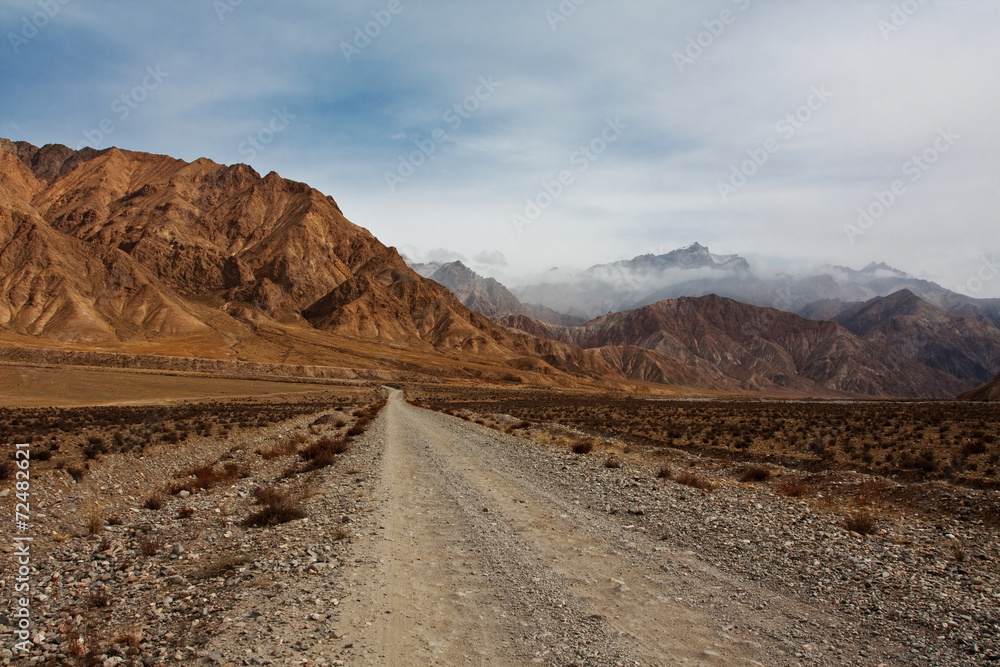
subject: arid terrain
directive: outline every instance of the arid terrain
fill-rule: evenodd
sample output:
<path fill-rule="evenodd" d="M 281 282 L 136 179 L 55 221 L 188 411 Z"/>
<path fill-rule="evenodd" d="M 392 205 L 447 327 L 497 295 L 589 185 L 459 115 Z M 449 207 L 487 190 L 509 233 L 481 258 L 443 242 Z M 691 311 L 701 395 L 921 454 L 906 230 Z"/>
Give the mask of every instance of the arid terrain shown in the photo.
<path fill-rule="evenodd" d="M 5 409 L 0 418 L 10 440 L 32 442 L 32 639 L 39 647 L 29 660 L 0 652 L 2 664 L 156 665 L 160 664 L 449 665 L 485 664 L 612 665 L 989 665 L 1000 659 L 1000 544 L 995 537 L 1000 495 L 981 477 L 942 479 L 938 470 L 867 470 L 831 443 L 835 456 L 729 442 L 741 420 L 747 430 L 772 428 L 776 403 L 651 402 L 647 412 L 612 396 L 537 395 L 422 387 L 296 387 L 289 393 L 126 406 Z M 996 432 L 996 408 L 942 404 L 818 404 L 782 403 L 785 422 L 767 441 L 781 443 L 786 430 L 810 441 L 847 409 L 881 424 L 892 414 L 904 434 L 947 424 L 961 446 L 966 429 Z M 13 516 L 15 489 L 9 466 L 0 492 L 8 516 Z M 669 444 L 656 438 L 676 422 L 680 431 Z M 4 647 L 12 645 L 12 617 L 5 615 Z M 988 441 L 987 451 L 966 457 L 966 469 L 996 446 Z M 717 443 L 703 428 L 715 424 Z"/>
<path fill-rule="evenodd" d="M 307 185 L 238 166 L 112 149 L 99 151 L 0 140 L 0 495 L 4 560 L 0 589 L 15 605 L 0 616 L 0 663 L 39 665 L 782 665 L 971 665 L 1000 661 L 999 418 L 995 401 L 1000 335 L 985 301 L 950 303 L 906 281 L 892 294 L 851 303 L 825 299 L 808 310 L 823 321 L 708 294 L 664 300 L 587 321 L 519 301 L 507 288 L 456 263 L 410 267 L 399 253 L 347 219 L 334 200 Z M 645 263 L 743 266 L 696 245 Z"/>

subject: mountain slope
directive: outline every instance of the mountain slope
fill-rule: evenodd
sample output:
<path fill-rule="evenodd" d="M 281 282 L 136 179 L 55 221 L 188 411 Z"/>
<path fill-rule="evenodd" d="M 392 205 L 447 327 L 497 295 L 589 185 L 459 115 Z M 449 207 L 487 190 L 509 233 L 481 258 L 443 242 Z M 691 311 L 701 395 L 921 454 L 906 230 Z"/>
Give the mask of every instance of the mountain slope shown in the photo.
<path fill-rule="evenodd" d="M 1000 374 L 997 377 L 985 385 L 974 390 L 962 394 L 959 398 L 963 400 L 980 401 L 988 401 L 993 402 L 1000 401 Z"/>
<path fill-rule="evenodd" d="M 760 308 L 714 296 L 667 301 L 598 318 L 581 327 L 556 327 L 510 319 L 503 323 L 586 348 L 633 345 L 662 353 L 698 370 L 703 376 L 728 378 L 744 390 L 788 390 L 823 393 L 833 391 L 880 397 L 912 398 L 953 396 L 963 384 L 955 378 L 922 365 L 884 345 L 864 340 L 833 323 L 812 321 L 773 309 Z"/>
<path fill-rule="evenodd" d="M 135 337 L 205 333 L 209 330 L 180 299 L 158 287 L 154 277 L 118 249 L 97 247 L 57 233 L 32 208 L 31 199 L 42 187 L 27 168 L 6 151 L 0 150 L 0 325 L 20 334 L 81 343 L 110 343 L 122 336 Z"/>
<path fill-rule="evenodd" d="M 989 382 L 1000 370 L 1000 329 L 974 319 L 959 317 L 924 301 L 905 288 L 887 297 L 880 297 L 848 309 L 837 316 L 834 320 L 853 333 L 868 340 L 884 343 L 927 366 L 950 374 L 975 386 Z"/>
<path fill-rule="evenodd" d="M 247 165 L 222 166 L 205 159 L 189 163 L 169 157 L 121 150 L 87 151 L 0 141 L 0 331 L 44 341 L 122 349 L 157 342 L 157 349 L 283 363 L 316 363 L 319 358 L 352 358 L 345 350 L 373 350 L 371 343 L 392 346 L 376 365 L 400 366 L 391 356 L 423 354 L 407 366 L 435 372 L 483 373 L 479 366 L 512 369 L 542 376 L 560 376 L 560 371 L 580 378 L 625 379 L 597 353 L 506 329 L 465 308 L 443 286 L 415 275 L 397 252 L 345 218 L 334 200 L 305 185 L 270 174 L 262 178 Z"/>
<path fill-rule="evenodd" d="M 525 315 L 552 324 L 572 326 L 584 323 L 585 319 L 562 314 L 544 306 L 521 303 L 508 288 L 493 278 L 483 277 L 459 261 L 448 262 L 416 263 L 406 260 L 408 265 L 421 276 L 431 279 L 447 288 L 469 309 L 480 313 L 493 320 L 497 320 L 510 315 Z"/>

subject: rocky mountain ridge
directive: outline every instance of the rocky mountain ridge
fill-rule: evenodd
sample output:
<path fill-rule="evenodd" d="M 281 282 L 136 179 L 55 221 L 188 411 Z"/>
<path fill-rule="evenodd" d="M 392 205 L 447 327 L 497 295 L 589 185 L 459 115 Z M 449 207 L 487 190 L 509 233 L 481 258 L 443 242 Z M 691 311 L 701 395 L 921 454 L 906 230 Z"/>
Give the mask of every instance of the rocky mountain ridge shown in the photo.
<path fill-rule="evenodd" d="M 913 360 L 884 343 L 865 340 L 834 323 L 808 320 L 789 313 L 749 305 L 714 296 L 670 300 L 597 318 L 580 327 L 555 327 L 521 317 L 502 320 L 508 326 L 587 348 L 632 346 L 652 351 L 685 364 L 707 377 L 734 383 L 743 391 L 793 390 L 803 392 L 840 391 L 879 397 L 953 397 L 968 385 L 961 380 Z"/>

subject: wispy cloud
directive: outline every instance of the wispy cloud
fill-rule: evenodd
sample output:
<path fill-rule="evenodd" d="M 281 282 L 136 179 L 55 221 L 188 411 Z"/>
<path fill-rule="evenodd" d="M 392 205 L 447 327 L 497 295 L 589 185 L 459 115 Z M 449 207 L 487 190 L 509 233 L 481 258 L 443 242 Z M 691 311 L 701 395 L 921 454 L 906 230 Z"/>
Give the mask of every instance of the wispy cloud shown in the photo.
<path fill-rule="evenodd" d="M 113 117 L 112 102 L 141 82 L 145 68 L 159 66 L 171 76 L 105 139 L 122 147 L 225 162 L 247 161 L 241 143 L 267 126 L 277 108 L 296 117 L 253 158 L 254 167 L 311 183 L 335 197 L 350 217 L 395 246 L 450 249 L 467 258 L 488 249 L 503 254 L 509 273 L 612 260 L 678 241 L 702 241 L 715 251 L 782 256 L 858 265 L 881 260 L 947 285 L 966 284 L 988 242 L 1000 202 L 995 157 L 1000 149 L 1000 91 L 993 80 L 1000 67 L 1000 45 L 994 35 L 1000 7 L 990 0 L 925 4 L 884 37 L 896 2 L 860 0 L 818 4 L 776 0 L 652 1 L 581 4 L 553 29 L 554 0 L 533 0 L 465 5 L 437 0 L 402 0 L 391 21 L 378 21 L 389 0 L 305 1 L 288 4 L 231 3 L 221 20 L 211 1 L 155 0 L 138 3 L 72 0 L 17 52 L 7 41 L 0 59 L 0 128 L 14 139 L 75 145 L 105 117 Z M 618 115 L 630 125 L 617 143 L 546 210 L 544 222 L 517 234 L 509 214 L 522 208 L 607 119 Z M 855 244 L 842 231 L 942 126 L 960 131 L 964 139 Z M 430 138 L 447 110 L 467 99 L 480 77 L 491 76 L 504 84 L 442 141 L 406 185 L 388 193 L 384 176 L 421 138 Z M 801 106 L 814 86 L 825 86 L 834 94 L 726 203 L 716 187 L 751 151 L 777 135 L 776 122 Z M 10 0 L 3 9 L 4 35 L 37 10 L 37 0 Z M 707 30 L 712 36 L 695 62 L 678 71 L 675 56 Z M 374 20 L 380 27 L 368 45 L 347 59 L 341 46 Z M 1000 281 L 988 281 L 976 296 L 1000 296 Z M 716 23 L 728 9 L 736 16 L 720 31 Z"/>

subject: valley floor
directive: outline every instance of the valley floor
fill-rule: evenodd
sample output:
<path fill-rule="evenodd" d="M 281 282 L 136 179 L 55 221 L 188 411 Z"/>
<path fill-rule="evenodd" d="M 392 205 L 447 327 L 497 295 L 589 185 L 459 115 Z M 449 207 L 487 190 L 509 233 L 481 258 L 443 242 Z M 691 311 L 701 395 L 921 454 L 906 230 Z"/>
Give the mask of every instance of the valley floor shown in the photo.
<path fill-rule="evenodd" d="M 135 645 L 146 664 L 407 665 L 948 665 L 998 664 L 1000 603 L 995 529 L 981 525 L 947 524 L 943 532 L 916 519 L 900 520 L 870 539 L 846 532 L 834 518 L 802 502 L 742 485 L 705 492 L 655 478 L 655 470 L 626 456 L 613 467 L 596 454 L 580 455 L 405 403 L 401 392 L 393 391 L 383 412 L 334 464 L 300 480 L 280 473 L 287 463 L 266 463 L 254 452 L 278 437 L 317 431 L 316 414 L 290 419 L 244 442 L 215 445 L 210 456 L 228 456 L 252 473 L 216 494 L 197 493 L 182 501 L 205 521 L 178 555 L 165 551 L 125 568 L 127 575 L 98 576 L 128 543 L 127 524 L 138 519 L 151 523 L 135 530 L 169 530 L 178 520 L 147 513 L 131 489 L 126 525 L 107 528 L 108 556 L 93 539 L 75 538 L 52 547 L 66 577 L 80 569 L 81 596 L 90 580 L 108 582 L 118 605 L 137 608 Z M 253 488 L 264 480 L 275 485 L 304 485 L 303 504 L 309 517 L 260 530 L 241 526 Z M 63 592 L 56 563 L 42 561 L 37 577 L 49 583 L 48 595 L 33 604 L 54 614 L 45 652 L 55 660 L 65 654 L 67 626 L 54 630 L 60 613 L 72 620 L 71 605 L 55 608 Z M 945 533 L 970 546 L 965 562 L 937 559 Z M 94 664 L 128 664 L 129 652 L 115 648 Z M 107 462 L 92 472 L 94 485 L 114 484 Z M 206 566 L 228 554 L 242 558 L 214 570 Z M 69 502 L 76 489 L 63 484 L 61 502 Z M 22 664 L 6 655 L 3 664 Z M 175 513 L 182 502 L 169 499 Z"/>

